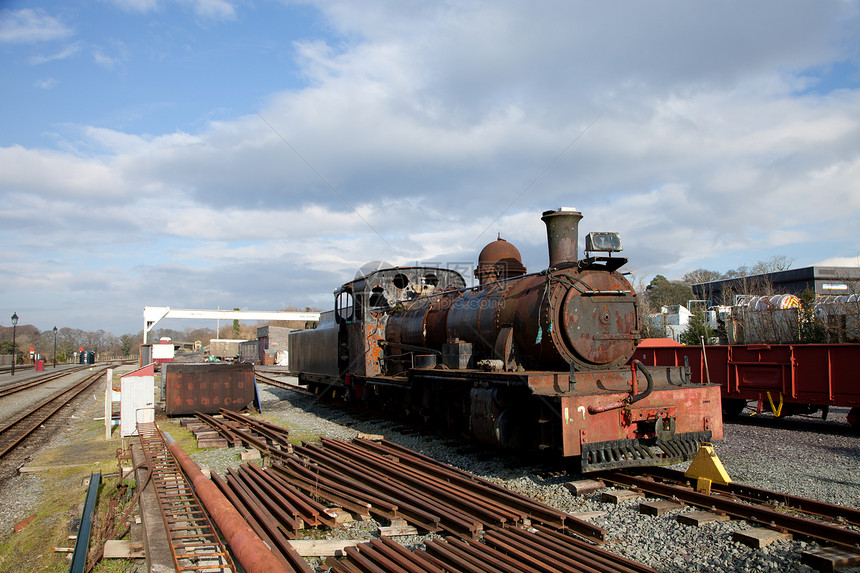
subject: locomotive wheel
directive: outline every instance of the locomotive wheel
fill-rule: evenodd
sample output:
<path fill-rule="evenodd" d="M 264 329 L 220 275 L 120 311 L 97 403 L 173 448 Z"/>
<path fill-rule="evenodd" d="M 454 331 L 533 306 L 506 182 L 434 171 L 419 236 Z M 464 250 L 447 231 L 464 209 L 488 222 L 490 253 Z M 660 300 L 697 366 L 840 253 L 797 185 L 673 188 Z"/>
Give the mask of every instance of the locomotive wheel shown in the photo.
<path fill-rule="evenodd" d="M 852 425 L 855 429 L 860 430 L 860 407 L 854 407 L 849 411 L 847 419 L 848 423 Z"/>
<path fill-rule="evenodd" d="M 743 411 L 747 404 L 746 400 L 740 399 L 722 399 L 722 407 L 724 418 L 731 419 L 738 418 Z"/>

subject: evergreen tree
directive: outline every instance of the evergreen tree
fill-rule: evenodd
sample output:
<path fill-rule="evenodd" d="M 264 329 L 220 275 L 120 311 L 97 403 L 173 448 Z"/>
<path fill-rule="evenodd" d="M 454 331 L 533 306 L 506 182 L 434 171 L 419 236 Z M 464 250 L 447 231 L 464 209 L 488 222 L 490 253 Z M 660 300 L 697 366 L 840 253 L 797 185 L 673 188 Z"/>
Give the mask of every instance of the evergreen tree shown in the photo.
<path fill-rule="evenodd" d="M 688 346 L 692 346 L 701 344 L 702 337 L 704 337 L 705 344 L 710 344 L 710 339 L 716 335 L 707 322 L 705 311 L 701 309 L 693 309 L 687 329 L 680 335 L 680 342 Z"/>

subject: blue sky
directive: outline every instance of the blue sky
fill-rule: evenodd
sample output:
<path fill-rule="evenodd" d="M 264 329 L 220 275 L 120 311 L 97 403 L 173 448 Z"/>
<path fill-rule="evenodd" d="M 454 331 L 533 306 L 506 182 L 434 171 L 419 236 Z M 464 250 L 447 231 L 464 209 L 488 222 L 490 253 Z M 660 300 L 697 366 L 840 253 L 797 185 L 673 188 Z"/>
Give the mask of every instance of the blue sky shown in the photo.
<path fill-rule="evenodd" d="M 674 279 L 699 267 L 723 271 L 781 254 L 794 259 L 794 267 L 825 263 L 857 266 L 860 253 L 860 1 L 681 2 L 475 1 L 454 3 L 227 0 L 106 0 L 80 3 L 0 0 L 0 212 L 2 325 L 16 311 L 24 324 L 129 333 L 141 330 L 143 306 L 277 310 L 288 306 L 329 308 L 332 290 L 366 261 L 468 265 L 498 232 L 519 248 L 530 271 L 543 269 L 547 261 L 541 210 L 572 205 L 584 213 L 581 231 L 620 231 L 635 279 L 647 283 L 657 273 Z"/>

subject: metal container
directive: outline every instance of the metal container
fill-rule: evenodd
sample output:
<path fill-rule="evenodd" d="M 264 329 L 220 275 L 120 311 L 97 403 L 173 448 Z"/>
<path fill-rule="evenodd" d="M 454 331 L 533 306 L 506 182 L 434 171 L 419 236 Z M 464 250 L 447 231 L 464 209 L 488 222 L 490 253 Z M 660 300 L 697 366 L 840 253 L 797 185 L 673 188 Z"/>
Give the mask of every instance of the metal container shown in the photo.
<path fill-rule="evenodd" d="M 210 356 L 220 359 L 230 360 L 237 359 L 240 355 L 239 344 L 246 341 L 239 339 L 212 339 L 210 342 Z"/>
<path fill-rule="evenodd" d="M 191 415 L 198 411 L 213 414 L 224 408 L 238 411 L 244 408 L 253 401 L 255 392 L 254 371 L 253 365 L 244 363 L 222 364 L 194 364 L 172 363 L 165 370 L 165 411 L 168 416 Z"/>

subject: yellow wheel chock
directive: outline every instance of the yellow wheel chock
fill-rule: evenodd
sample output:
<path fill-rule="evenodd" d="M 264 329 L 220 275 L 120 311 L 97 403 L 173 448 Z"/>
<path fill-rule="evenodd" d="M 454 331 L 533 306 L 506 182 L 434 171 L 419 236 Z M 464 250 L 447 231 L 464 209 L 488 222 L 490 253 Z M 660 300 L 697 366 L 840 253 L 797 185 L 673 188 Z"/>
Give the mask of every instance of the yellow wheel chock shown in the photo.
<path fill-rule="evenodd" d="M 698 483 L 697 489 L 710 491 L 710 483 L 716 483 L 722 485 L 727 485 L 732 482 L 721 462 L 715 452 L 712 444 L 704 442 L 700 447 L 698 453 L 685 473 L 685 477 L 696 479 Z"/>

